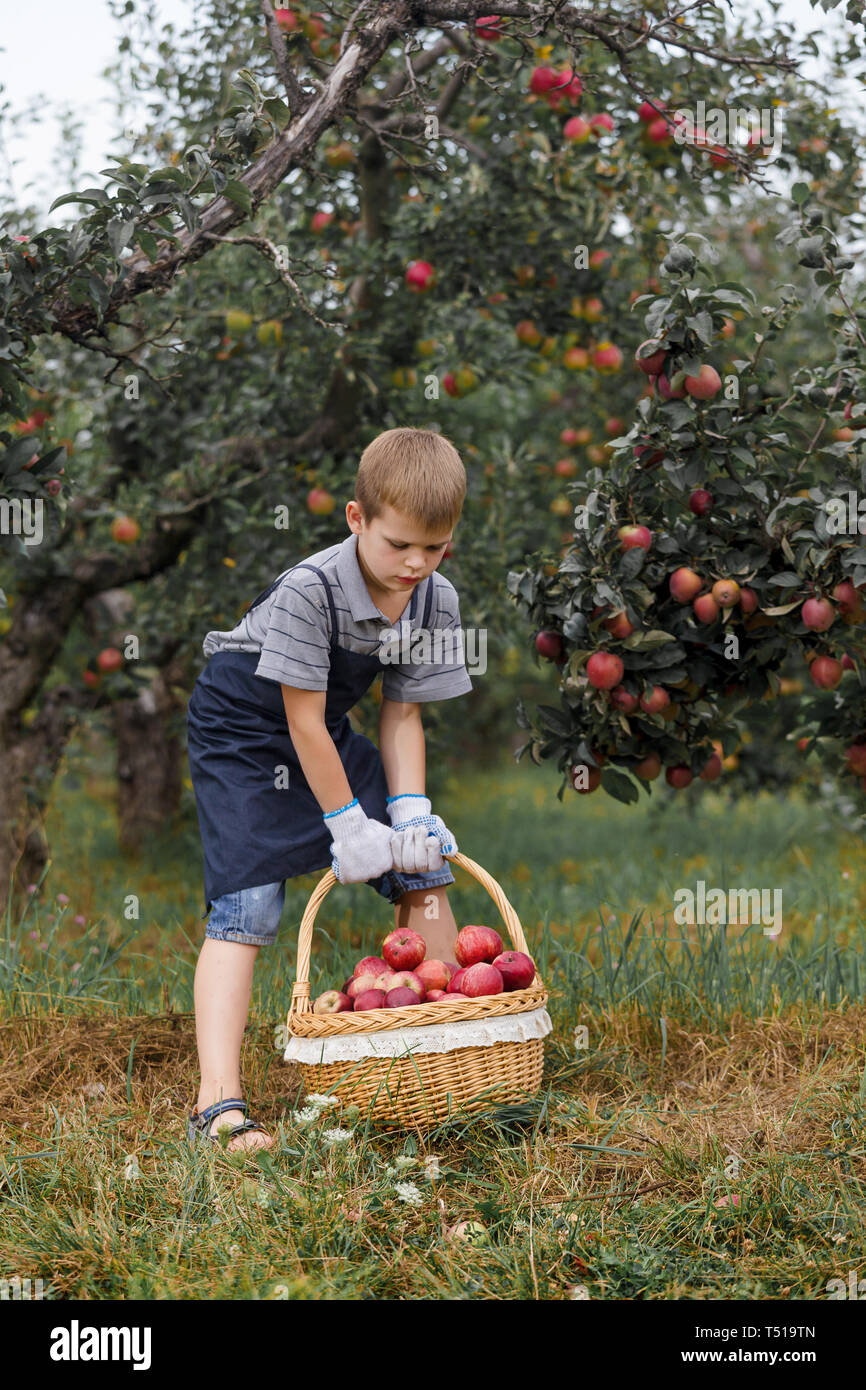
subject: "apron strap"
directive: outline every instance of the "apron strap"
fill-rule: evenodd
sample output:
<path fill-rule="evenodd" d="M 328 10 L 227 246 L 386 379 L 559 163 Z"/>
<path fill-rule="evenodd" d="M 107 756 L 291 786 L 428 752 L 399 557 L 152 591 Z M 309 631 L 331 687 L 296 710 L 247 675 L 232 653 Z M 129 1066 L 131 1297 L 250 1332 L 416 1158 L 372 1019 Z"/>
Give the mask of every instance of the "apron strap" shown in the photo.
<path fill-rule="evenodd" d="M 336 613 L 330 585 L 322 571 L 318 567 L 307 562 L 300 562 L 296 565 L 291 567 L 278 576 L 269 587 L 260 594 L 249 606 L 246 612 L 250 612 L 269 597 L 288 574 L 292 573 L 294 569 L 303 567 L 312 569 L 318 574 L 327 594 L 330 611 L 331 632 L 330 643 L 332 651 L 336 645 L 337 625 Z"/>
<path fill-rule="evenodd" d="M 310 568 L 318 574 L 326 592 L 330 611 L 331 633 L 330 643 L 332 653 L 337 645 L 337 634 L 338 630 L 336 612 L 331 587 L 324 573 L 316 566 L 308 562 L 300 562 L 295 568 Z"/>
<path fill-rule="evenodd" d="M 424 612 L 421 625 L 422 629 L 427 629 L 432 605 L 433 592 L 435 584 L 435 575 L 431 573 L 426 599 Z"/>

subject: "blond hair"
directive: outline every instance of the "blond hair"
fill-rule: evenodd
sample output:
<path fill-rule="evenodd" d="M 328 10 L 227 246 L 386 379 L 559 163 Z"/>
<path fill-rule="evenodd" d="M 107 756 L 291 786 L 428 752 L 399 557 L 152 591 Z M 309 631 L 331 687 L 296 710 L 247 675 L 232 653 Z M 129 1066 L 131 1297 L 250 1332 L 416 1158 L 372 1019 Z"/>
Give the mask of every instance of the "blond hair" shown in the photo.
<path fill-rule="evenodd" d="M 355 486 L 355 498 L 368 524 L 389 506 L 400 512 L 428 532 L 448 532 L 459 519 L 467 487 L 466 472 L 458 451 L 446 437 L 431 430 L 403 427 L 388 430 L 378 435 L 364 450 L 360 460 Z"/>

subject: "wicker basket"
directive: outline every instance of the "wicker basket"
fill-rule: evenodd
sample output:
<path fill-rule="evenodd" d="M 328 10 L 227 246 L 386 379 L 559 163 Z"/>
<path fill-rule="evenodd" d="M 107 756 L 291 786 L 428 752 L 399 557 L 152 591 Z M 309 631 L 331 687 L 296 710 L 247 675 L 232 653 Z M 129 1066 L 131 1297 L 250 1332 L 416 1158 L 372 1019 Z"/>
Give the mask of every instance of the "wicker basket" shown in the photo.
<path fill-rule="evenodd" d="M 497 1041 L 487 1046 L 469 1046 L 441 1052 L 410 1051 L 400 1055 L 315 1063 L 297 1062 L 308 1090 L 336 1094 L 343 1102 L 356 1104 L 376 1124 L 385 1128 L 432 1125 L 450 1117 L 527 1099 L 539 1092 L 543 1066 L 543 1037 L 514 1041 Z M 408 1007 L 329 1014 L 313 1014 L 310 996 L 309 973 L 312 932 L 319 905 L 338 879 L 329 869 L 314 889 L 300 925 L 297 971 L 287 1023 L 290 1037 L 322 1040 L 360 1034 L 381 1036 L 390 1030 L 491 1019 L 537 1010 L 545 1005 L 548 995 L 537 973 L 530 988 L 450 1003 L 443 1000 Z M 459 852 L 444 857 L 466 870 L 484 886 L 500 911 L 515 951 L 528 951 L 518 916 L 495 880 L 475 862 Z"/>

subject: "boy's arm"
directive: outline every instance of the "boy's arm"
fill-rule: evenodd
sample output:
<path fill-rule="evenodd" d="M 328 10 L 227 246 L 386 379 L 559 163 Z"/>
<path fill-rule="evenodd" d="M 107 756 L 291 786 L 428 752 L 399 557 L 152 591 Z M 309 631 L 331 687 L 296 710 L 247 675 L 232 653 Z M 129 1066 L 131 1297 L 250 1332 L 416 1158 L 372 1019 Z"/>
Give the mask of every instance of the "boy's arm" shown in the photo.
<path fill-rule="evenodd" d="M 399 702 L 383 697 L 379 717 L 379 747 L 390 796 L 411 793 L 424 795 L 426 770 L 425 757 L 426 750 L 420 702 Z"/>
<path fill-rule="evenodd" d="M 281 684 L 284 706 L 291 738 L 305 777 L 325 815 L 351 802 L 354 796 L 337 749 L 325 724 L 326 691 L 305 690 Z"/>

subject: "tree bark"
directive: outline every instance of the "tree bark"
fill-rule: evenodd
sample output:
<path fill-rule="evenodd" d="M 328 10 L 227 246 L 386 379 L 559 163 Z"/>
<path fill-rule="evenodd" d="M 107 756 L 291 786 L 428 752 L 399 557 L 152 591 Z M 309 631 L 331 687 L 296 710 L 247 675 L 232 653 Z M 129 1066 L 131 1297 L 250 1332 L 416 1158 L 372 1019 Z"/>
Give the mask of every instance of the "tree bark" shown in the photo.
<path fill-rule="evenodd" d="M 164 668 L 135 700 L 117 701 L 113 709 L 113 723 L 117 754 L 117 815 L 119 847 L 126 853 L 137 853 L 151 836 L 170 827 L 179 807 L 181 794 L 183 748 L 177 727 L 177 716 L 183 708 L 171 688 L 182 674 L 170 664 Z"/>

